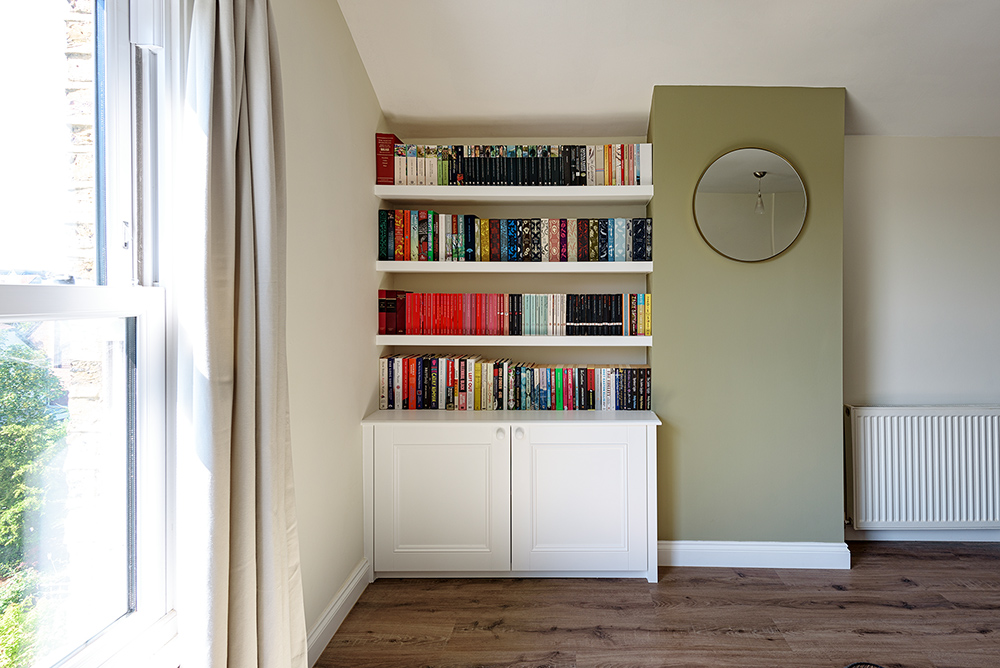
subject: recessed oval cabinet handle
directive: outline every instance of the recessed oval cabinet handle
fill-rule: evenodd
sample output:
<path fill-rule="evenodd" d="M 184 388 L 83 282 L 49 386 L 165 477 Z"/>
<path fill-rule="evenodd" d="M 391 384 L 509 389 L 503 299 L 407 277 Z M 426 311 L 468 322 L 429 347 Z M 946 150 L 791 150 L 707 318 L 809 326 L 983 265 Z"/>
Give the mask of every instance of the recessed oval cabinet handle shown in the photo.
<path fill-rule="evenodd" d="M 496 432 L 496 436 L 497 440 L 502 440 L 506 439 L 506 433 L 504 429 L 502 428 L 498 428 Z"/>
<path fill-rule="evenodd" d="M 525 435 L 524 432 L 523 428 L 519 427 L 517 427 L 514 432 L 514 434 L 515 438 L 519 440 L 523 440 Z"/>

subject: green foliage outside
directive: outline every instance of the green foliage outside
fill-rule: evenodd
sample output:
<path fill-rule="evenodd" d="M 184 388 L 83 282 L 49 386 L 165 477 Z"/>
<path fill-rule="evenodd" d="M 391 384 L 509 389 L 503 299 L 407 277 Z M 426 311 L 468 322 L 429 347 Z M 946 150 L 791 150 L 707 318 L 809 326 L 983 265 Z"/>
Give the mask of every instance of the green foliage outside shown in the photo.
<path fill-rule="evenodd" d="M 36 642 L 38 573 L 31 531 L 26 531 L 26 516 L 41 511 L 45 490 L 35 485 L 42 471 L 58 451 L 66 432 L 65 411 L 53 403 L 66 393 L 52 370 L 45 355 L 20 342 L 12 342 L 13 337 L 8 336 L 0 344 L 0 668 L 22 668 L 32 665 Z"/>
<path fill-rule="evenodd" d="M 37 571 L 30 567 L 25 567 L 8 574 L 0 588 L 0 665 L 4 668 L 30 668 L 37 648 L 37 636 L 36 632 L 38 612 L 36 605 L 36 596 L 39 577 Z"/>

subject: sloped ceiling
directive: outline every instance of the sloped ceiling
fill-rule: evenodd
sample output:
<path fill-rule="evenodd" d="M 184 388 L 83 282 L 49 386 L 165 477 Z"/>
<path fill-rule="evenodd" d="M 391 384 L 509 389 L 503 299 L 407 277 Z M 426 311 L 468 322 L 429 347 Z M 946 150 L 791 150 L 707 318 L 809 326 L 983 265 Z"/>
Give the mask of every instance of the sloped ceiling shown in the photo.
<path fill-rule="evenodd" d="M 847 134 L 925 136 L 1000 136 L 1000 0 L 420 0 L 338 0 L 387 120 L 400 136 L 531 137 L 645 135 L 653 85 L 728 85 L 846 87 L 846 130 Z"/>

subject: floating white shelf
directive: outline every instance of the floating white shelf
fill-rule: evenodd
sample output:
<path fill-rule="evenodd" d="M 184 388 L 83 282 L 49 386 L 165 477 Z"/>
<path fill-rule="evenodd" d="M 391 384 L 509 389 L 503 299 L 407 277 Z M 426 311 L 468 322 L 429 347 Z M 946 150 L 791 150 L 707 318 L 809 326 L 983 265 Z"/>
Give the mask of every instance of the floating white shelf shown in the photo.
<path fill-rule="evenodd" d="M 480 262 L 376 261 L 376 271 L 390 273 L 419 273 L 423 274 L 448 273 L 544 274 L 549 273 L 612 274 L 650 274 L 653 270 L 653 262 Z"/>
<path fill-rule="evenodd" d="M 448 421 L 456 423 L 473 422 L 479 423 L 510 422 L 537 424 L 575 422 L 654 425 L 662 424 L 659 418 L 651 411 L 595 411 L 573 410 L 565 411 L 517 410 L 462 411 L 454 410 L 379 410 L 367 415 L 361 424 L 411 423 Z"/>
<path fill-rule="evenodd" d="M 545 204 L 549 203 L 624 204 L 646 205 L 653 196 L 653 185 L 637 186 L 404 186 L 374 185 L 374 195 L 385 202 L 410 203 L 414 204 L 440 202 L 472 204 L 477 203 L 502 203 L 506 204 L 529 203 Z"/>
<path fill-rule="evenodd" d="M 376 345 L 399 346 L 484 347 L 482 346 L 521 347 L 533 346 L 542 347 L 555 346 L 564 347 L 652 347 L 652 336 L 447 336 L 425 335 L 376 335 Z"/>

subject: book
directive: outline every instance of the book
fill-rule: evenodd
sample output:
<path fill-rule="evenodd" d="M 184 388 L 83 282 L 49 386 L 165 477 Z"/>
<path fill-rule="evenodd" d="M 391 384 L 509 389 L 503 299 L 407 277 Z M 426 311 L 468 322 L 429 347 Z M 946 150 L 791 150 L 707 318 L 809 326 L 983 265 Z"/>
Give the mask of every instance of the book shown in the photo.
<path fill-rule="evenodd" d="M 376 185 L 393 185 L 397 183 L 396 178 L 397 169 L 396 164 L 396 145 L 401 144 L 401 140 L 395 134 L 375 133 L 375 142 Z"/>
<path fill-rule="evenodd" d="M 413 144 L 406 144 L 406 185 L 417 185 L 417 146 Z"/>
<path fill-rule="evenodd" d="M 378 261 L 384 261 L 391 260 L 390 253 L 390 249 L 392 245 L 389 228 L 389 217 L 390 211 L 381 209 L 378 212 Z"/>
<path fill-rule="evenodd" d="M 629 259 L 626 254 L 626 227 L 628 220 L 624 218 L 614 218 L 613 251 L 613 257 L 608 258 L 616 262 L 623 262 Z"/>

